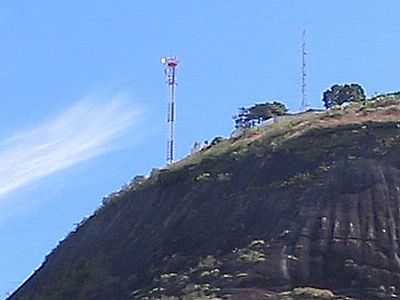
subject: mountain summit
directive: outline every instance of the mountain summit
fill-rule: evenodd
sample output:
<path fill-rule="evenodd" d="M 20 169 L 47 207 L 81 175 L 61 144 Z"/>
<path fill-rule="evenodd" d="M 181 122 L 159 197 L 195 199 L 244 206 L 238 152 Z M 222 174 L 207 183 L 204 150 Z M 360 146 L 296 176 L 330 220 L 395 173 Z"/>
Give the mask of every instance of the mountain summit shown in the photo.
<path fill-rule="evenodd" d="M 272 300 L 313 299 L 396 299 L 400 286 L 400 259 L 399 255 L 400 213 L 400 94 L 392 94 L 340 108 L 335 108 L 322 112 L 310 112 L 282 117 L 275 123 L 247 130 L 200 151 L 131 185 L 111 198 L 88 219 L 65 239 L 46 259 L 42 266 L 11 296 L 9 300 L 38 300 L 215 299 L 268 299 Z"/>

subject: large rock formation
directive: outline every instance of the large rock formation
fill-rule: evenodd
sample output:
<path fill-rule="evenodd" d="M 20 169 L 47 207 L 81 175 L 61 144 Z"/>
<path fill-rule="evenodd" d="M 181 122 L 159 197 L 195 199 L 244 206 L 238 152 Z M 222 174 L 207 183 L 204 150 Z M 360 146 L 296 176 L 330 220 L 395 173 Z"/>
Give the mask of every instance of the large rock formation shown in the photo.
<path fill-rule="evenodd" d="M 332 111 L 322 114 L 308 114 L 263 128 L 249 131 L 240 137 L 224 141 L 159 172 L 114 197 L 65 240 L 46 260 L 39 270 L 11 296 L 10 300 L 36 300 L 177 299 L 346 299 L 395 299 L 400 285 L 399 237 L 400 233 L 400 126 L 397 121 L 400 116 L 397 100 L 384 99 L 372 104 L 357 104 L 344 110 Z"/>

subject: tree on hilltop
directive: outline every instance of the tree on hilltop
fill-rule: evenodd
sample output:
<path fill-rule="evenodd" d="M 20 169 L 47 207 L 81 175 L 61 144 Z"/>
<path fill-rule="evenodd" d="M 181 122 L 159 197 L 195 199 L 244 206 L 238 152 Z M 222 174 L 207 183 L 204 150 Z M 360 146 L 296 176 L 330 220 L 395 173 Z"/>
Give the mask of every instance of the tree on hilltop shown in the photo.
<path fill-rule="evenodd" d="M 256 104 L 248 108 L 243 107 L 239 108 L 239 113 L 233 118 L 235 123 L 235 128 L 248 128 L 253 127 L 267 120 L 276 116 L 280 116 L 286 114 L 288 110 L 284 104 L 276 101 L 274 101 L 271 103 L 268 102 L 264 103 Z"/>
<path fill-rule="evenodd" d="M 324 103 L 325 108 L 330 108 L 336 105 L 341 105 L 345 103 L 361 101 L 365 100 L 366 96 L 364 90 L 361 85 L 353 83 L 351 84 L 346 84 L 342 85 L 334 84 L 330 89 L 326 90 L 323 94 L 322 100 Z"/>

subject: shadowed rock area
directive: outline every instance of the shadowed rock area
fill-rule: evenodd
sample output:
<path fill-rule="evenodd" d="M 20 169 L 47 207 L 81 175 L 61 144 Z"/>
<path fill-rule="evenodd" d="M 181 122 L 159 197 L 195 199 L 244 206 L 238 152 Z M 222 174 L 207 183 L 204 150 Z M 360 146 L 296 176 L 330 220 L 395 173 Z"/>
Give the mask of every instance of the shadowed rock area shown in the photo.
<path fill-rule="evenodd" d="M 128 299 L 337 299 L 396 299 L 400 284 L 399 238 L 400 234 L 400 138 L 398 103 L 385 103 L 367 109 L 361 104 L 338 112 L 330 112 L 246 132 L 240 137 L 222 142 L 164 170 L 159 171 L 146 180 L 117 195 L 85 222 L 52 252 L 37 272 L 8 299 L 14 300 L 81 299 L 89 300 Z"/>

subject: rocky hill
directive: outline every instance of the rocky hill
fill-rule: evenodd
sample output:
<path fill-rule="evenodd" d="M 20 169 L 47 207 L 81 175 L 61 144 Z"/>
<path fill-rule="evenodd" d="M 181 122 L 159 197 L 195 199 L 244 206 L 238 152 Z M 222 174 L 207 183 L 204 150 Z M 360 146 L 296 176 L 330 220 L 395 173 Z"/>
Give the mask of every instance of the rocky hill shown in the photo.
<path fill-rule="evenodd" d="M 399 248 L 400 224 L 400 95 L 392 94 L 361 103 L 320 113 L 306 113 L 263 127 L 249 130 L 237 136 L 202 150 L 117 194 L 87 220 L 48 256 L 43 264 L 9 299 L 14 300 L 207 299 L 396 299 L 400 286 L 400 265 Z"/>

